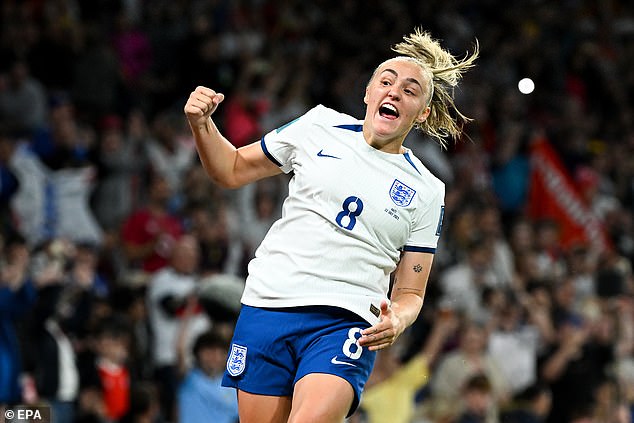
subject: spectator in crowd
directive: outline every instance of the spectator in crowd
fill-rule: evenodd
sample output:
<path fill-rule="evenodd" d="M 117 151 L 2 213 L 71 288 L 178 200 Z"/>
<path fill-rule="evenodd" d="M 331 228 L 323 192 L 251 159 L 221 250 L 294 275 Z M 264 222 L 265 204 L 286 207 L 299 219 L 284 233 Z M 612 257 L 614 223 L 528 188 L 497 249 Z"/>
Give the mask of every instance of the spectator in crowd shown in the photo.
<path fill-rule="evenodd" d="M 246 229 L 240 232 L 248 255 L 247 259 L 251 259 L 254 255 L 256 249 L 264 238 L 269 229 L 275 220 L 279 218 L 281 214 L 281 204 L 288 187 L 283 186 L 286 178 L 282 176 L 276 176 L 276 177 L 259 181 L 253 184 L 246 185 L 239 190 L 237 194 L 237 199 L 240 223 L 241 227 Z"/>
<path fill-rule="evenodd" d="M 536 383 L 526 388 L 515 396 L 512 403 L 509 408 L 502 413 L 500 419 L 501 423 L 541 423 L 545 421 L 550 411 L 552 400 L 552 396 L 547 386 L 541 383 Z"/>
<path fill-rule="evenodd" d="M 502 223 L 500 210 L 492 204 L 485 204 L 479 208 L 476 217 L 478 231 L 484 239 L 490 245 L 492 257 L 491 260 L 491 269 L 495 275 L 500 285 L 507 286 L 512 282 L 514 264 L 514 260 L 509 243 L 504 236 L 504 228 Z"/>
<path fill-rule="evenodd" d="M 556 278 L 561 278 L 565 273 L 564 253 L 560 237 L 560 229 L 557 222 L 553 220 L 543 220 L 535 223 L 535 248 L 537 256 L 536 259 L 537 271 L 549 279 Z"/>
<path fill-rule="evenodd" d="M 108 44 L 108 34 L 104 29 L 97 26 L 88 26 L 81 40 L 84 46 L 75 59 L 73 65 L 73 79 L 70 91 L 83 119 L 98 127 L 99 117 L 108 114 L 112 113 L 116 110 L 117 102 L 122 101 L 118 98 L 120 93 L 121 75 L 118 68 L 118 63 L 114 53 Z"/>
<path fill-rule="evenodd" d="M 116 11 L 113 17 L 114 28 L 111 34 L 112 49 L 116 55 L 119 66 L 119 72 L 124 83 L 131 91 L 147 74 L 151 67 L 153 54 L 152 47 L 147 33 L 139 28 L 130 18 L 126 13 Z"/>
<path fill-rule="evenodd" d="M 149 196 L 147 204 L 132 212 L 122 224 L 121 235 L 122 244 L 128 261 L 128 267 L 140 269 L 148 273 L 153 273 L 167 265 L 176 241 L 183 233 L 181 220 L 169 211 L 168 204 L 171 194 L 171 189 L 165 177 L 158 173 L 151 173 L 149 184 Z"/>
<path fill-rule="evenodd" d="M 194 366 L 187 370 L 178 388 L 178 399 L 179 421 L 184 422 L 199 423 L 211 421 L 219 423 L 238 423 L 238 416 L 237 399 L 234 393 L 221 387 L 221 381 L 226 362 L 226 358 L 229 347 L 229 339 L 224 338 L 219 332 L 212 330 L 198 335 L 193 345 Z"/>
<path fill-rule="evenodd" d="M 597 422 L 604 422 L 627 423 L 632 421 L 631 411 L 628 407 L 624 399 L 619 391 L 619 387 L 617 381 L 610 377 L 606 377 L 596 388 L 594 394 L 594 406 L 592 412 L 592 418 Z"/>
<path fill-rule="evenodd" d="M 485 374 L 474 374 L 466 380 L 462 389 L 462 409 L 457 418 L 455 423 L 496 423 L 499 421 L 491 384 Z"/>
<path fill-rule="evenodd" d="M 183 191 L 184 180 L 188 170 L 192 165 L 196 156 L 195 146 L 192 139 L 185 134 L 185 126 L 180 117 L 173 113 L 162 112 L 152 120 L 150 139 L 144 144 L 150 168 L 166 180 L 170 190 L 169 206 L 173 212 L 183 205 L 185 193 Z"/>
<path fill-rule="evenodd" d="M 81 169 L 95 165 L 90 154 L 95 145 L 95 137 L 93 128 L 91 124 L 82 120 L 73 98 L 69 93 L 62 91 L 50 93 L 49 98 L 48 117 L 45 125 L 37 130 L 29 139 L 29 148 L 48 170 L 57 171 L 64 169 Z"/>
<path fill-rule="evenodd" d="M 440 276 L 440 285 L 443 290 L 443 302 L 451 304 L 456 311 L 464 314 L 470 319 L 485 323 L 487 313 L 482 303 L 483 293 L 486 288 L 501 289 L 511 282 L 499 279 L 493 269 L 493 245 L 484 238 L 478 236 L 468 242 L 466 259 L 459 261 L 456 265 L 446 268 Z"/>
<path fill-rule="evenodd" d="M 81 368 L 81 401 L 83 405 L 80 413 L 111 421 L 117 421 L 126 415 L 130 408 L 130 400 L 131 380 L 127 362 L 129 357 L 130 339 L 131 335 L 127 324 L 118 316 L 112 315 L 99 322 L 94 332 L 94 338 L 93 349 L 83 357 Z"/>
<path fill-rule="evenodd" d="M 490 385 L 494 409 L 496 414 L 500 405 L 505 403 L 509 399 L 510 391 L 510 386 L 498 360 L 492 357 L 487 351 L 488 336 L 482 325 L 466 321 L 460 332 L 458 349 L 445 354 L 441 357 L 431 382 L 432 408 L 441 413 L 455 411 L 454 405 L 461 395 L 462 390 L 469 379 L 475 375 L 480 374 L 484 375 Z"/>
<path fill-rule="evenodd" d="M 100 244 L 102 240 L 102 232 L 89 206 L 89 196 L 93 186 L 94 168 L 89 165 L 55 169 L 50 167 L 35 154 L 26 143 L 13 146 L 8 166 L 17 180 L 18 188 L 11 200 L 11 208 L 17 220 L 17 228 L 28 241 L 32 245 L 49 240 L 54 237 L 62 237 L 77 241 Z M 67 158 L 70 153 L 66 151 L 55 153 Z M 72 122 L 66 122 L 72 128 Z M 75 130 L 69 128 L 70 133 Z"/>
<path fill-rule="evenodd" d="M 164 416 L 169 420 L 174 417 L 175 392 L 178 385 L 179 374 L 178 363 L 178 340 L 183 318 L 189 319 L 187 337 L 184 341 L 187 350 L 191 351 L 191 346 L 195 338 L 210 327 L 210 321 L 196 301 L 196 290 L 198 285 L 200 252 L 197 239 L 190 235 L 185 235 L 177 241 L 173 250 L 169 265 L 155 273 L 149 282 L 147 293 L 147 303 L 150 326 L 153 339 L 152 348 L 153 355 L 152 360 L 155 367 L 155 379 L 159 384 L 162 411 Z"/>
<path fill-rule="evenodd" d="M 12 215 L 10 207 L 10 199 L 16 194 L 18 187 L 18 181 L 15 175 L 11 170 L 9 166 L 9 162 L 14 151 L 17 140 L 16 134 L 6 126 L 0 123 L 0 228 L 2 228 L 2 236 L 9 235 L 12 221 Z"/>
<path fill-rule="evenodd" d="M 98 178 L 93 199 L 93 205 L 96 216 L 102 228 L 109 232 L 115 232 L 121 225 L 124 219 L 134 210 L 136 203 L 134 198 L 135 194 L 134 184 L 140 182 L 140 176 L 143 169 L 143 159 L 138 140 L 130 136 L 126 132 L 123 119 L 115 114 L 109 114 L 102 117 L 99 123 L 97 160 Z"/>
<path fill-rule="evenodd" d="M 28 269 L 30 259 L 26 243 L 18 237 L 2 239 L 2 255 L 0 262 L 0 360 L 3 364 L 0 374 L 0 405 L 13 405 L 21 402 L 23 398 L 23 388 L 20 380 L 23 370 L 21 359 L 22 353 L 16 329 L 16 321 L 28 313 L 35 302 L 36 296 L 36 287 L 29 274 Z"/>
<path fill-rule="evenodd" d="M 432 327 L 421 349 L 411 358 L 407 362 L 402 362 L 399 353 L 402 349 L 398 347 L 383 351 L 378 354 L 374 370 L 368 382 L 362 401 L 358 415 L 365 414 L 368 423 L 377 423 L 388 421 L 395 423 L 406 423 L 411 422 L 415 414 L 416 396 L 429 382 L 431 371 L 439 354 L 448 338 L 452 335 L 457 327 L 458 319 L 455 315 L 442 316 L 439 312 L 435 317 Z"/>
<path fill-rule="evenodd" d="M 160 413 L 160 406 L 158 394 L 155 385 L 149 382 L 141 382 L 131 387 L 129 412 L 123 418 L 119 420 L 122 423 L 161 423 L 165 421 Z"/>
<path fill-rule="evenodd" d="M 246 71 L 239 85 L 234 89 L 234 93 L 228 101 L 226 106 L 227 110 L 225 117 L 225 125 L 227 132 L 228 139 L 231 139 L 236 147 L 241 147 L 251 142 L 261 134 L 260 121 L 263 111 L 263 104 L 252 97 L 253 87 L 250 72 Z"/>
<path fill-rule="evenodd" d="M 73 319 L 75 312 L 82 307 L 77 307 L 87 296 L 78 298 L 73 294 L 86 292 L 80 287 L 70 285 L 68 267 L 74 251 L 74 246 L 71 242 L 62 240 L 53 240 L 34 252 L 31 264 L 31 270 L 34 280 L 43 287 L 38 291 L 38 299 L 28 322 L 28 342 L 25 355 L 28 365 L 27 369 L 33 376 L 40 399 L 49 403 L 56 422 L 72 423 L 76 415 L 75 402 L 78 398 L 80 381 L 77 360 L 77 352 L 72 344 L 76 336 L 66 324 Z"/>
<path fill-rule="evenodd" d="M 539 326 L 533 324 L 527 317 L 526 311 L 522 308 L 508 300 L 494 318 L 496 322 L 489 335 L 488 352 L 499 364 L 504 375 L 509 384 L 510 394 L 514 394 L 536 382 L 537 374 L 536 365 L 539 348 L 543 343 L 543 338 L 539 330 Z"/>
<path fill-rule="evenodd" d="M 607 367 L 615 358 L 614 342 L 619 340 L 616 332 L 607 337 L 602 327 L 578 315 L 570 314 L 556 325 L 557 333 L 557 339 L 548 348 L 540 358 L 538 370 L 543 381 L 549 384 L 552 391 L 553 401 L 552 409 L 547 421 L 552 423 L 571 419 L 580 413 L 592 409 L 594 402 L 594 393 L 601 382 L 605 378 Z"/>
<path fill-rule="evenodd" d="M 504 216 L 511 219 L 521 215 L 522 209 L 526 201 L 529 184 L 529 161 L 525 151 L 525 135 L 526 128 L 521 123 L 511 120 L 500 125 L 499 134 L 500 140 L 495 146 L 495 150 L 492 154 L 492 187 L 499 201 L 499 211 Z"/>
<path fill-rule="evenodd" d="M 87 336 L 98 317 L 95 313 L 98 302 L 109 302 L 110 285 L 108 280 L 98 270 L 99 248 L 90 244 L 78 243 L 66 245 L 66 253 L 63 280 L 56 301 L 57 315 L 60 319 L 65 331 L 71 335 L 77 343 Z M 54 241 L 54 245 L 63 241 Z"/>
<path fill-rule="evenodd" d="M 46 91 L 41 83 L 30 75 L 28 63 L 17 57 L 10 65 L 8 72 L 0 75 L 0 121 L 10 122 L 16 129 L 27 135 L 32 134 L 36 129 L 40 129 L 46 123 L 47 107 Z"/>
<path fill-rule="evenodd" d="M 123 316 L 129 323 L 131 335 L 129 352 L 130 358 L 128 362 L 131 377 L 137 380 L 142 380 L 146 381 L 152 379 L 153 365 L 151 351 L 151 335 L 149 325 L 146 298 L 147 287 L 145 277 L 137 282 L 131 276 L 124 280 L 121 280 L 119 285 L 111 292 L 110 301 L 114 312 Z"/>
<path fill-rule="evenodd" d="M 204 204 L 194 204 L 189 207 L 188 217 L 192 233 L 198 238 L 201 254 L 200 270 L 202 275 L 207 275 L 217 273 L 223 273 L 236 275 L 244 272 L 244 260 L 248 259 L 246 248 L 231 228 L 235 226 L 229 214 L 231 210 L 225 205 L 220 205 L 212 210 Z"/>

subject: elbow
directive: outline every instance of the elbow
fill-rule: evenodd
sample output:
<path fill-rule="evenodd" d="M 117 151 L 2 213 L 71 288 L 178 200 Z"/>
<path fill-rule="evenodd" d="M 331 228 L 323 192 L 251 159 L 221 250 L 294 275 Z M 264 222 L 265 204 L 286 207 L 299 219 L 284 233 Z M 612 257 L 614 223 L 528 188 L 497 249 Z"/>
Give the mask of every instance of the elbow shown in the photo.
<path fill-rule="evenodd" d="M 221 183 L 217 183 L 218 186 L 223 189 L 231 189 L 229 190 L 240 188 L 241 186 L 240 184 L 229 182 L 225 182 Z"/>
<path fill-rule="evenodd" d="M 208 173 L 209 176 L 213 183 L 220 188 L 225 189 L 236 189 L 242 186 L 236 178 L 227 177 L 223 177 L 215 174 Z"/>
<path fill-rule="evenodd" d="M 216 186 L 225 189 L 234 189 L 242 187 L 246 182 L 244 177 L 235 169 L 235 165 L 225 166 L 213 166 L 211 163 L 203 161 L 203 167 L 207 175 Z"/>

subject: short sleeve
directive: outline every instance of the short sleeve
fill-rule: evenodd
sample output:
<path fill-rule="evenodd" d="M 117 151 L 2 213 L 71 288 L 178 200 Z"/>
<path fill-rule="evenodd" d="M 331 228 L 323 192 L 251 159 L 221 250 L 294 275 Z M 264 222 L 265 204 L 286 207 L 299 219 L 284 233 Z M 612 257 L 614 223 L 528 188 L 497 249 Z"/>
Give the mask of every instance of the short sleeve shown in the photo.
<path fill-rule="evenodd" d="M 409 238 L 403 249 L 405 251 L 435 253 L 442 228 L 445 208 L 444 203 L 444 197 L 445 191 L 444 184 L 441 184 L 437 193 L 425 207 L 420 216 L 415 222 Z"/>
<path fill-rule="evenodd" d="M 300 141 L 305 138 L 311 127 L 318 117 L 319 113 L 323 106 L 316 106 L 303 115 L 273 130 L 261 138 L 261 146 L 266 156 L 274 163 L 281 168 L 283 172 L 288 173 L 293 170 L 294 159 L 298 148 L 302 146 Z"/>

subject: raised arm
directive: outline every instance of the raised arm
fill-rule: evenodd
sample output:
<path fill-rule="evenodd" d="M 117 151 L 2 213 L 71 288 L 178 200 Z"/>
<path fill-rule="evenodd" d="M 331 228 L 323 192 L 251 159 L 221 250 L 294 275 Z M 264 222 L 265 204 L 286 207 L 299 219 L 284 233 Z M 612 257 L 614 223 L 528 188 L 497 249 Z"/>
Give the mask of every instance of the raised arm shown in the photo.
<path fill-rule="evenodd" d="M 220 103 L 224 100 L 224 95 L 206 87 L 199 86 L 191 93 L 184 110 L 194 137 L 199 157 L 209 177 L 218 185 L 225 188 L 237 188 L 260 179 L 281 173 L 281 169 L 267 158 L 258 142 L 236 149 L 220 132 L 211 117 Z"/>

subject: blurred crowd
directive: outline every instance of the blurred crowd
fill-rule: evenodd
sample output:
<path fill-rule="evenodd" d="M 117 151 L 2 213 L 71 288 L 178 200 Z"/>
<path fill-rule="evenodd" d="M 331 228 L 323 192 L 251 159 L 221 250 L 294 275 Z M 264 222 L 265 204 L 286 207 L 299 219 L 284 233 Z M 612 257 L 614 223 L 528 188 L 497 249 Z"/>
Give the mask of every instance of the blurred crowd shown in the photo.
<path fill-rule="evenodd" d="M 411 133 L 405 144 L 447 185 L 444 225 L 421 316 L 393 348 L 380 353 L 359 410 L 350 421 L 378 423 L 484 423 L 634 423 L 634 213 L 634 5 L 618 0 L 517 1 L 469 0 L 392 2 L 245 0 L 8 0 L 0 8 L 0 405 L 48 404 L 56 422 L 236 422 L 235 394 L 219 385 L 248 261 L 280 212 L 289 177 L 283 175 L 232 191 L 214 187 L 201 167 L 181 108 L 196 85 L 205 85 L 227 95 L 216 116 L 221 130 L 239 147 L 320 104 L 363 118 L 363 89 L 376 65 L 392 55 L 389 48 L 419 25 L 458 56 L 480 45 L 481 57 L 455 93 L 458 107 L 474 120 L 465 126 L 465 138 L 445 151 L 420 133 Z M 607 242 L 600 247 L 588 237 L 562 240 L 561 221 L 526 211 L 548 206 L 531 194 L 534 168 L 533 144 L 539 139 L 551 145 L 581 205 L 594 218 Z M 525 76 L 535 81 L 535 91 L 525 95 L 516 86 Z"/>

